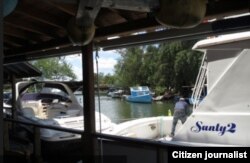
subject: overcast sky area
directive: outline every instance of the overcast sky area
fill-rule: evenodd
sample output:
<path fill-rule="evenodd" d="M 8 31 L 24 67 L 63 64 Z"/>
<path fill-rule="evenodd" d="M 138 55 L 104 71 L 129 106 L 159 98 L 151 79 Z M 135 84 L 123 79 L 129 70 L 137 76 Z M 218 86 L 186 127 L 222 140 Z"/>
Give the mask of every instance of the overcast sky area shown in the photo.
<path fill-rule="evenodd" d="M 99 56 L 98 61 L 98 65 L 99 73 L 104 73 L 106 76 L 109 72 L 109 74 L 114 74 L 114 66 L 117 62 L 117 61 L 120 57 L 120 55 L 115 51 L 99 51 L 98 54 Z M 66 61 L 72 65 L 72 68 L 77 77 L 77 80 L 82 80 L 82 66 L 81 57 L 79 54 L 75 54 L 75 55 L 66 56 Z M 95 51 L 94 54 L 94 71 L 96 74 L 96 68 Z"/>
<path fill-rule="evenodd" d="M 116 65 L 118 60 L 119 58 L 120 60 L 120 54 L 118 53 L 114 50 L 110 51 L 98 51 L 99 57 L 98 61 L 99 73 L 104 73 L 106 76 L 109 72 L 109 74 L 114 74 L 114 65 Z M 79 54 L 75 54 L 75 55 L 66 56 L 66 61 L 72 65 L 72 68 L 77 77 L 77 80 L 82 80 L 82 68 L 81 57 Z M 246 35 L 244 34 L 249 32 L 244 32 L 242 33 L 230 34 L 226 35 L 226 37 L 233 37 L 241 35 Z M 95 53 L 97 52 L 94 52 L 94 71 L 96 74 L 96 66 Z M 225 38 L 225 35 L 223 35 L 224 36 Z M 205 40 L 208 41 L 210 40 Z"/>

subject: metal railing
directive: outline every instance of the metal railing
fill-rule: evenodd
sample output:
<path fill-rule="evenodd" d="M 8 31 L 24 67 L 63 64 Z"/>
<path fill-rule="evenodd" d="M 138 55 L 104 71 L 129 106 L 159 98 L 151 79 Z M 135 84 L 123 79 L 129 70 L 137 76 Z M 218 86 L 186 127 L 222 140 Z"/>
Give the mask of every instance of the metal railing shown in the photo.
<path fill-rule="evenodd" d="M 208 65 L 206 61 L 206 53 L 205 53 L 202 60 L 201 65 L 196 81 L 193 91 L 191 98 L 192 101 L 193 99 L 193 109 L 196 109 L 198 106 L 201 100 L 201 95 L 205 85 L 207 69 L 207 65 Z"/>
<path fill-rule="evenodd" d="M 155 140 L 140 139 L 132 138 L 119 136 L 100 133 L 94 133 L 92 138 L 96 138 L 99 142 L 103 141 L 106 142 L 110 142 L 123 146 L 124 144 L 130 147 L 134 148 L 134 147 L 143 149 L 146 147 L 151 149 L 155 151 L 157 156 L 155 162 L 157 163 L 161 163 L 166 162 L 166 160 L 164 161 L 161 159 L 163 156 L 164 151 L 167 151 L 169 147 L 176 146 L 178 146 L 176 144 L 164 142 L 154 141 Z M 33 134 L 34 142 L 33 141 L 34 149 L 33 154 L 35 159 L 31 162 L 41 163 L 42 161 L 40 134 L 40 128 L 50 129 L 59 131 L 66 132 L 83 135 L 84 131 L 59 127 L 54 126 L 50 126 L 39 124 L 27 122 L 5 118 L 4 121 L 6 127 L 5 130 L 5 146 L 6 144 L 9 149 L 9 143 L 8 128 L 8 124 L 20 124 L 24 125 L 31 126 L 33 127 L 34 135 Z"/>

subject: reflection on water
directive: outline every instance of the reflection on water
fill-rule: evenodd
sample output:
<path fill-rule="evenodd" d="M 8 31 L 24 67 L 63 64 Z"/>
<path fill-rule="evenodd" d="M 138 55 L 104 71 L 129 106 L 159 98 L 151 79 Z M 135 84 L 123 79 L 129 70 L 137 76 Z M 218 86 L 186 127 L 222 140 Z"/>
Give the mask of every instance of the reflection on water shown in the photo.
<path fill-rule="evenodd" d="M 169 109 L 173 110 L 173 102 L 153 102 L 152 104 L 136 103 L 127 102 L 127 101 L 120 99 L 116 99 L 105 96 L 100 96 L 100 108 L 101 112 L 110 118 L 113 122 L 118 123 L 130 120 L 139 118 L 148 117 L 159 116 L 168 115 L 168 111 Z M 95 104 L 97 112 L 98 110 L 98 99 L 96 96 L 96 102 Z"/>
<path fill-rule="evenodd" d="M 150 117 L 152 114 L 152 104 L 147 104 L 133 103 L 129 103 L 131 109 L 130 116 L 132 118 L 137 118 Z"/>
<path fill-rule="evenodd" d="M 132 103 L 121 99 L 117 99 L 105 96 L 100 96 L 100 108 L 101 112 L 110 118 L 114 123 L 118 123 L 134 119 L 146 117 L 161 116 L 165 115 L 164 116 L 168 115 L 168 110 L 170 109 L 173 113 L 173 107 L 174 105 L 172 101 L 164 102 L 154 102 L 150 104 L 138 103 Z M 96 95 L 95 101 L 95 105 L 96 111 L 99 111 L 98 97 Z M 79 95 L 77 98 L 80 99 Z"/>

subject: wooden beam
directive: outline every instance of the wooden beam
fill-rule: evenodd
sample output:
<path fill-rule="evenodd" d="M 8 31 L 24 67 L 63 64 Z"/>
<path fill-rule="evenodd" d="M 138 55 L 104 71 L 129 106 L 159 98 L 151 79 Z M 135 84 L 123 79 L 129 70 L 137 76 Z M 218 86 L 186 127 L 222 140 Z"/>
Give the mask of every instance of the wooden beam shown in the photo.
<path fill-rule="evenodd" d="M 142 19 L 136 20 L 134 21 L 126 22 L 119 24 L 114 25 L 101 28 L 98 28 L 96 31 L 94 40 L 99 40 L 106 39 L 107 37 L 116 36 L 122 34 L 126 34 L 136 32 L 143 30 L 160 27 L 163 27 L 153 18 L 144 18 Z"/>
<path fill-rule="evenodd" d="M 63 38 L 59 39 L 61 40 L 56 40 L 56 39 L 42 43 L 33 45 L 32 46 L 30 45 L 26 47 L 23 47 L 15 49 L 11 49 L 5 52 L 6 56 L 10 56 L 13 55 L 17 56 L 21 54 L 27 54 L 41 51 L 45 51 L 51 49 L 56 49 L 56 47 L 60 47 L 67 46 L 72 44 L 67 37 Z"/>
<path fill-rule="evenodd" d="M 66 47 L 58 49 L 51 49 L 46 51 L 32 52 L 34 53 L 24 54 L 19 54 L 18 57 L 15 55 L 8 55 L 4 58 L 4 62 L 5 64 L 10 63 L 15 63 L 19 62 L 30 61 L 39 59 L 44 58 L 55 57 L 69 55 L 79 53 L 81 52 L 81 47 L 77 46 L 68 46 L 70 47 Z"/>
<path fill-rule="evenodd" d="M 84 159 L 83 162 L 90 163 L 94 163 L 94 161 L 96 154 L 96 146 L 94 134 L 96 132 L 95 123 L 95 110 L 94 79 L 93 58 L 93 44 L 91 41 L 91 43 L 87 45 L 82 47 L 82 63 L 83 75 L 82 73 L 83 81 L 82 86 L 84 91 L 82 92 L 84 97 L 84 110 L 83 108 L 84 114 L 84 131 L 82 140 L 83 150 Z"/>
<path fill-rule="evenodd" d="M 225 19 L 220 21 L 210 22 L 212 23 L 201 24 L 198 26 L 193 28 L 185 29 L 169 29 L 161 31 L 150 33 L 145 33 L 145 34 L 129 36 L 121 38 L 110 40 L 106 40 L 95 44 L 100 47 L 101 47 L 105 50 L 109 50 L 114 49 L 121 48 L 138 45 L 142 45 L 169 41 L 182 40 L 198 39 L 210 36 L 222 34 L 226 34 L 234 32 L 238 32 L 247 31 L 250 29 L 250 16 L 246 16 L 244 17 L 232 19 Z"/>
<path fill-rule="evenodd" d="M 18 48 L 22 46 L 19 44 L 6 39 L 5 41 L 4 39 L 4 42 L 11 46 L 13 48 Z"/>
<path fill-rule="evenodd" d="M 50 37 L 46 36 L 41 37 L 41 35 L 36 33 L 32 33 L 21 29 L 16 29 L 18 28 L 12 27 L 12 26 L 5 23 L 4 24 L 4 34 L 7 35 L 12 36 L 18 38 L 24 39 L 28 39 L 33 41 L 38 42 L 49 40 L 50 40 Z"/>
<path fill-rule="evenodd" d="M 137 11 L 132 12 L 127 10 L 121 10 L 109 9 L 112 11 L 119 14 L 120 16 L 124 18 L 128 21 L 132 21 L 138 19 L 145 18 L 147 14 L 148 13 L 142 12 L 135 12 Z"/>
<path fill-rule="evenodd" d="M 151 9 L 157 7 L 155 6 L 159 6 L 159 1 L 153 0 L 146 0 L 148 1 L 142 0 L 103 0 L 102 7 L 113 8 L 126 10 L 135 11 L 146 12 L 150 12 Z"/>
<path fill-rule="evenodd" d="M 34 157 L 35 161 L 33 162 L 38 163 L 42 163 L 41 147 L 41 139 L 40 128 L 36 127 L 34 127 L 33 130 L 34 135 L 33 133 L 34 139 L 33 137 L 34 143 Z"/>
<path fill-rule="evenodd" d="M 100 27 L 109 26 L 114 24 L 118 24 L 126 22 L 126 19 L 120 15 L 116 12 L 113 12 L 112 10 L 104 8 L 102 8 L 99 13 L 95 21 L 95 24 Z"/>
<path fill-rule="evenodd" d="M 3 49 L 3 11 L 3 0 L 0 0 L 0 31 L 0 90 L 3 90 L 3 79 L 4 81 L 3 74 L 3 62 L 4 56 Z M 1 103 L 0 112 L 0 163 L 1 163 L 5 162 L 3 160 L 4 153 L 3 152 L 4 147 L 3 136 L 3 130 L 4 132 L 3 125 L 3 94 L 1 91 L 0 96 L 0 105 Z"/>
<path fill-rule="evenodd" d="M 226 16 L 233 15 L 241 13 L 245 11 L 245 12 L 249 12 L 250 5 L 250 1 L 248 0 L 237 0 L 237 2 L 234 0 L 222 0 L 218 1 L 210 1 L 210 3 L 208 3 L 207 8 L 206 15 L 205 19 L 211 19 L 215 18 L 220 19 Z"/>
<path fill-rule="evenodd" d="M 74 5 L 69 4 L 65 4 L 53 2 L 49 0 L 46 0 L 46 4 L 47 2 L 48 4 L 53 6 L 58 9 L 72 16 L 76 16 L 77 9 L 77 5 L 76 4 Z"/>
<path fill-rule="evenodd" d="M 115 25 L 102 28 L 97 28 L 95 36 L 94 41 L 97 42 L 102 39 L 106 39 L 108 37 L 114 36 L 120 34 L 125 34 L 134 32 L 139 31 L 143 28 L 149 29 L 152 28 L 160 27 L 160 25 L 152 18 L 148 18 L 150 19 L 142 19 L 135 21 L 127 23 L 122 23 L 118 25 Z M 5 50 L 6 57 L 9 56 L 25 54 L 33 53 L 33 54 L 40 51 L 41 52 L 42 50 L 45 51 L 52 48 L 68 45 L 72 44 L 67 37 L 65 37 L 58 40 L 53 40 L 47 41 L 38 45 L 34 45 L 27 47 L 18 48 L 14 49 L 10 49 L 6 51 Z M 23 36 L 25 36 L 24 33 Z"/>
<path fill-rule="evenodd" d="M 26 39 L 17 38 L 12 36 L 4 35 L 4 39 L 5 41 L 9 41 L 22 46 L 26 46 L 30 44 L 35 44 L 36 42 Z"/>
<path fill-rule="evenodd" d="M 9 44 L 5 42 L 4 42 L 3 46 L 5 51 L 5 49 L 8 49 L 12 47 L 10 44 Z"/>
<path fill-rule="evenodd" d="M 25 16 L 28 18 L 30 18 L 34 20 L 39 21 L 46 24 L 53 26 L 58 28 L 65 29 L 66 23 L 65 18 L 64 20 L 60 20 L 60 18 L 57 18 L 51 15 L 46 14 L 46 12 L 42 11 L 38 11 L 37 9 L 35 10 L 31 8 L 24 8 L 24 6 L 21 10 L 20 8 L 14 12 Z"/>
<path fill-rule="evenodd" d="M 5 23 L 12 26 L 13 27 L 27 31 L 40 34 L 45 35 L 52 38 L 58 38 L 58 34 L 57 36 L 56 31 L 51 29 L 51 27 L 46 26 L 39 24 L 40 25 L 32 23 L 34 22 L 29 22 L 29 20 L 28 19 L 24 19 L 26 20 L 16 17 L 8 17 L 10 18 L 6 19 Z"/>

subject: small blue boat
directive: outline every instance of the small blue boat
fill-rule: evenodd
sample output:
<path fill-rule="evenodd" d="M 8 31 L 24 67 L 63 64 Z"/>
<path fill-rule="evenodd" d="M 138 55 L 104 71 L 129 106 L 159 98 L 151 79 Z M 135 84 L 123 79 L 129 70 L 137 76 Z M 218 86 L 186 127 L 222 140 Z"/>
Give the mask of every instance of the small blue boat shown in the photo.
<path fill-rule="evenodd" d="M 126 99 L 126 100 L 130 102 L 145 103 L 151 103 L 152 101 L 152 96 L 150 91 L 148 87 L 146 86 L 139 86 L 137 87 L 130 87 L 130 89 L 131 95 L 127 96 Z"/>

